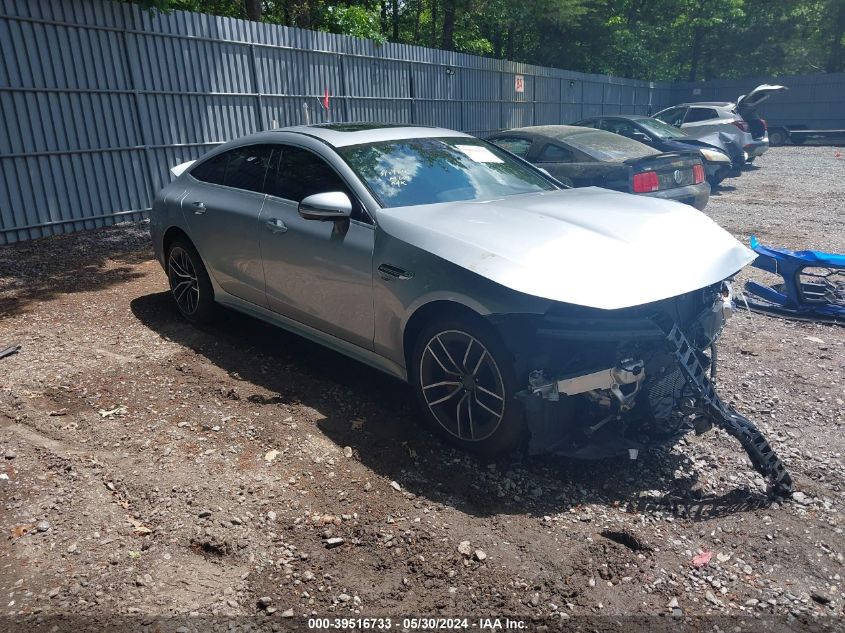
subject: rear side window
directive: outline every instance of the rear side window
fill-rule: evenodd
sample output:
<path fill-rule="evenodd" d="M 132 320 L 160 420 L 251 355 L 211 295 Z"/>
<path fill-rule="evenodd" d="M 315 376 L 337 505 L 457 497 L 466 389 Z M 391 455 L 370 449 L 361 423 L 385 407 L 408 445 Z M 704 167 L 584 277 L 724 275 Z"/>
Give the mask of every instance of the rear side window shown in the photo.
<path fill-rule="evenodd" d="M 262 192 L 264 187 L 264 181 L 272 151 L 272 147 L 265 145 L 249 146 L 233 150 L 229 154 L 224 184 L 231 187 L 249 191 Z"/>
<path fill-rule="evenodd" d="M 264 182 L 272 151 L 272 147 L 267 145 L 252 145 L 231 150 L 215 156 L 199 165 L 190 174 L 198 180 L 214 184 L 219 184 L 248 191 L 263 192 Z"/>
<path fill-rule="evenodd" d="M 707 108 L 691 107 L 688 111 L 684 120 L 685 123 L 689 123 L 709 120 L 718 118 L 718 114 L 717 111 L 711 108 Z"/>
<path fill-rule="evenodd" d="M 501 138 L 492 139 L 492 142 L 503 149 L 512 153 L 522 158 L 525 158 L 531 145 L 531 141 L 526 139 L 510 137 L 499 137 Z"/>
<path fill-rule="evenodd" d="M 198 180 L 214 184 L 224 184 L 225 173 L 229 152 L 224 152 L 202 163 L 196 167 L 190 172 L 192 176 Z"/>
<path fill-rule="evenodd" d="M 547 144 L 541 152 L 538 158 L 538 162 L 557 163 L 567 163 L 574 162 L 574 156 L 571 150 L 555 144 Z"/>

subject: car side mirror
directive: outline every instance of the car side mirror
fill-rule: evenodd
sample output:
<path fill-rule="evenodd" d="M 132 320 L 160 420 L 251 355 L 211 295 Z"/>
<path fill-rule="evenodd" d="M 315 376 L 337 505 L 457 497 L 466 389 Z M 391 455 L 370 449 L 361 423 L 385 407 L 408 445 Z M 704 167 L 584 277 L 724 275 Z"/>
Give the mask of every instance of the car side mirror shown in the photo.
<path fill-rule="evenodd" d="M 646 134 L 642 132 L 637 131 L 632 133 L 631 138 L 640 142 L 647 144 L 651 142 L 651 138 Z"/>
<path fill-rule="evenodd" d="M 346 193 L 338 191 L 314 194 L 306 197 L 298 204 L 298 211 L 301 217 L 308 220 L 329 221 L 348 219 L 352 212 L 352 202 Z"/>

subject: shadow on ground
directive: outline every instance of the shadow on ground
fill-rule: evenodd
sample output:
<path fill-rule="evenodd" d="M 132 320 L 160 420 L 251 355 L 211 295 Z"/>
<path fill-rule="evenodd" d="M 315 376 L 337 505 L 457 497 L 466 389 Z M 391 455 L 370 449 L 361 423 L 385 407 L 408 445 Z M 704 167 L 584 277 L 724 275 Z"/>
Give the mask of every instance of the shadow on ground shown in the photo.
<path fill-rule="evenodd" d="M 642 454 L 638 460 L 616 459 L 587 462 L 551 457 L 536 458 L 514 457 L 489 463 L 452 448 L 427 430 L 417 414 L 412 391 L 406 384 L 303 338 L 240 314 L 224 310 L 213 325 L 199 329 L 179 319 L 167 292 L 138 297 L 131 302 L 131 310 L 144 325 L 166 339 L 189 348 L 229 374 L 275 395 L 248 397 L 249 402 L 264 406 L 305 405 L 321 413 L 318 429 L 339 447 L 351 446 L 358 460 L 381 477 L 399 482 L 405 491 L 477 516 L 508 514 L 552 515 L 590 502 L 636 511 L 660 509 L 695 521 L 755 510 L 770 505 L 766 496 L 739 489 L 719 497 L 703 498 L 689 458 L 674 450 L 654 450 Z M 363 430 L 353 428 L 352 420 L 363 420 Z M 654 490 L 665 493 L 657 497 L 645 492 Z M 675 472 L 686 473 L 676 479 Z"/>
<path fill-rule="evenodd" d="M 30 303 L 50 301 L 63 294 L 100 290 L 142 276 L 133 266 L 153 258 L 148 229 L 145 224 L 135 224 L 52 237 L 0 247 L 0 317 L 23 312 Z"/>

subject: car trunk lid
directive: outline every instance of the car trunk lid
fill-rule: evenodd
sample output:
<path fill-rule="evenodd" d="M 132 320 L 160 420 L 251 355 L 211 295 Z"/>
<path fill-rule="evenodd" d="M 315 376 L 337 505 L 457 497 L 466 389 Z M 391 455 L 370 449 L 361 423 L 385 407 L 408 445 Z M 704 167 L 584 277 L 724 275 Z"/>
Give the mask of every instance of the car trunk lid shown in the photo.
<path fill-rule="evenodd" d="M 746 95 L 740 96 L 737 101 L 736 111 L 749 125 L 751 134 L 755 140 L 760 139 L 764 136 L 767 130 L 765 121 L 757 113 L 756 108 L 773 94 L 787 90 L 786 86 L 763 84 L 754 89 Z"/>
<path fill-rule="evenodd" d="M 637 193 L 647 193 L 655 191 L 662 191 L 697 184 L 703 182 L 703 164 L 698 151 L 674 152 L 624 161 L 630 168 L 630 191 Z M 650 184 L 651 188 L 643 189 Z M 698 172 L 696 165 L 702 170 Z"/>

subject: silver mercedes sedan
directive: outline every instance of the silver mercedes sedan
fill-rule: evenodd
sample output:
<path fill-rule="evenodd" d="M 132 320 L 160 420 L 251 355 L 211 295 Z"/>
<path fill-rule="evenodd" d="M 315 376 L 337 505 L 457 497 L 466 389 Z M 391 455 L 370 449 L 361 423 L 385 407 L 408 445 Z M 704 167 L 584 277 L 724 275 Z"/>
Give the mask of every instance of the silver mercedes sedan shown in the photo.
<path fill-rule="evenodd" d="M 635 459 L 640 449 L 673 442 L 692 429 L 702 433 L 715 423 L 736 437 L 779 493 L 791 489 L 789 475 L 755 425 L 719 400 L 709 378 L 715 367 L 715 343 L 733 306 L 729 279 L 756 256 L 702 213 L 684 204 L 594 188 L 569 189 L 523 160 L 481 139 L 446 129 L 351 123 L 295 127 L 263 132 L 223 144 L 198 160 L 173 167 L 176 178 L 156 196 L 150 220 L 155 251 L 167 274 L 177 310 L 190 322 L 208 321 L 219 304 L 283 327 L 409 382 L 432 426 L 456 444 L 489 456 L 517 449 L 589 458 L 625 453 Z"/>

